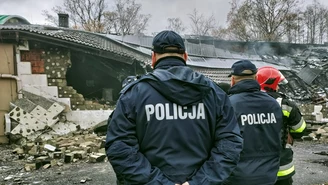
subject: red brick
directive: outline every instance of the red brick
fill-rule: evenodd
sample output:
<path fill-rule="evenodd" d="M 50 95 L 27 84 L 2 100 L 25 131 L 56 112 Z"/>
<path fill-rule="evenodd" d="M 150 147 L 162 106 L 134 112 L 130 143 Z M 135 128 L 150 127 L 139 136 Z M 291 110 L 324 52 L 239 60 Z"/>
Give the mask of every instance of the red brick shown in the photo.
<path fill-rule="evenodd" d="M 43 51 L 41 50 L 32 50 L 28 51 L 21 51 L 21 61 L 40 61 L 42 59 L 42 55 Z"/>
<path fill-rule="evenodd" d="M 31 64 L 32 74 L 43 74 L 45 73 L 44 62 L 45 61 L 42 60 L 38 61 L 31 61 Z"/>

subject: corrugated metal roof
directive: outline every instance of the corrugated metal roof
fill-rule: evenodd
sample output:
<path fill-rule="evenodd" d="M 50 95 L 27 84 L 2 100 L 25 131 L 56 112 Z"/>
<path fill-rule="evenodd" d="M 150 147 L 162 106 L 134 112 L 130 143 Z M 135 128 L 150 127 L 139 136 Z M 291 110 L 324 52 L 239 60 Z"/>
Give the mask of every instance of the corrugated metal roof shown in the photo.
<path fill-rule="evenodd" d="M 214 68 L 229 69 L 231 68 L 232 64 L 238 60 L 240 59 L 235 59 L 231 58 L 231 59 L 216 58 L 212 58 L 194 57 L 189 57 L 187 63 L 188 65 L 200 67 Z M 280 70 L 290 70 L 289 68 L 282 66 L 269 63 L 262 61 L 251 60 L 253 61 L 251 62 L 255 64 L 257 68 L 265 66 L 271 66 L 276 68 Z M 248 58 L 244 58 L 242 59 L 246 59 Z"/>
<path fill-rule="evenodd" d="M 301 69 L 301 70 L 298 74 L 298 75 L 303 81 L 309 85 L 311 85 L 314 80 L 321 74 L 322 70 L 316 68 L 312 68 L 308 65 Z"/>
<path fill-rule="evenodd" d="M 202 44 L 196 44 L 185 41 L 185 43 L 189 57 L 188 58 L 187 64 L 192 66 L 212 68 L 230 69 L 233 63 L 239 60 L 247 59 L 252 61 L 257 67 L 268 66 L 272 66 L 277 68 L 280 70 L 289 70 L 288 68 L 281 65 L 275 64 L 273 60 L 273 62 L 268 62 L 264 61 L 260 56 L 256 55 L 251 55 L 243 53 L 236 53 L 226 50 L 219 48 L 214 47 L 214 45 Z M 129 44 L 134 45 L 134 48 L 147 54 L 151 55 L 151 46 L 153 37 L 147 36 L 138 36 L 128 35 L 123 37 L 115 35 L 107 35 L 105 36 Z"/>
<path fill-rule="evenodd" d="M 150 57 L 146 55 L 146 54 L 135 49 L 128 44 L 122 43 L 104 36 L 103 34 L 99 34 L 90 32 L 83 31 L 64 28 L 53 27 L 49 26 L 35 25 L 0 25 L 0 30 L 11 30 L 15 31 L 16 30 L 27 33 L 33 33 L 42 35 L 50 37 L 72 42 L 106 51 L 123 56 L 131 58 L 140 61 L 147 63 L 150 59 Z"/>
<path fill-rule="evenodd" d="M 217 58 L 228 58 L 245 59 L 245 55 L 237 53 L 233 53 L 228 50 L 221 49 L 216 47 L 212 44 L 197 43 L 197 44 L 190 42 L 186 39 L 185 40 L 185 44 L 187 52 L 190 56 L 208 57 Z M 130 35 L 122 36 L 106 34 L 105 36 L 125 43 L 130 44 L 141 47 L 148 48 L 150 49 L 152 47 L 152 43 L 153 37 L 151 36 L 144 36 Z M 261 60 L 261 58 L 257 55 L 247 55 L 248 60 L 249 59 L 256 60 Z"/>

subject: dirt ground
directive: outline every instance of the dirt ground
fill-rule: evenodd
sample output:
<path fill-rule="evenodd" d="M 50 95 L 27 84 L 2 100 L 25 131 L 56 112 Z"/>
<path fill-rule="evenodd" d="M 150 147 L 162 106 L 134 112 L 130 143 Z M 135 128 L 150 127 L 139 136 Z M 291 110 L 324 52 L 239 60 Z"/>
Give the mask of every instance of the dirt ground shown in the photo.
<path fill-rule="evenodd" d="M 111 167 L 108 162 L 94 163 L 88 163 L 84 161 L 79 161 L 75 163 L 68 164 L 64 164 L 61 166 L 57 166 L 46 169 L 41 168 L 38 170 L 26 172 L 24 168 L 25 161 L 19 160 L 17 155 L 12 153 L 12 146 L 4 145 L 0 145 L 0 185 L 16 185 L 20 184 L 29 185 L 73 185 L 77 184 L 102 185 L 115 185 L 115 175 Z M 296 142 L 294 146 L 294 152 L 295 156 L 294 159 L 296 171 L 296 175 L 294 177 L 294 185 L 328 185 L 328 154 L 328 144 L 326 144 L 315 142 L 305 141 L 303 142 Z M 323 155 L 315 154 L 322 151 Z"/>

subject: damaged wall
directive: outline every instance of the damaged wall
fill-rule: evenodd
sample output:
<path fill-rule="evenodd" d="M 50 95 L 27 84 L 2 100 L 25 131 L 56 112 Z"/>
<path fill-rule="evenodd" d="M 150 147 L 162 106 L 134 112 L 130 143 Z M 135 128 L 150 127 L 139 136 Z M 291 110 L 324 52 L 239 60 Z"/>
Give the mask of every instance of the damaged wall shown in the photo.
<path fill-rule="evenodd" d="M 90 128 L 103 121 L 106 120 L 112 111 L 110 110 L 77 111 L 73 111 L 65 112 L 65 106 L 62 104 L 46 98 L 24 91 L 23 90 L 24 98 L 11 102 L 13 107 L 9 113 L 9 115 L 12 120 L 12 127 L 9 135 L 12 142 L 22 142 L 18 140 L 25 139 L 25 138 L 30 141 L 41 140 L 46 140 L 53 139 L 59 136 Z"/>
<path fill-rule="evenodd" d="M 66 77 L 67 75 L 67 71 L 72 65 L 70 53 L 68 49 L 57 47 L 47 47 L 34 44 L 29 51 L 21 51 L 21 62 L 30 63 L 31 67 L 31 75 L 27 74 L 23 75 L 22 80 L 24 81 L 23 85 L 23 89 L 32 93 L 40 95 L 45 97 L 54 99 L 60 102 L 67 104 L 73 110 L 92 110 L 109 109 L 108 105 L 104 105 L 90 101 L 86 101 L 83 95 L 76 90 L 73 86 L 68 86 Z M 85 75 L 89 75 L 88 69 L 85 69 Z"/>
<path fill-rule="evenodd" d="M 119 62 L 109 60 L 94 56 L 83 54 L 76 52 L 71 52 L 71 58 L 72 64 L 67 73 L 67 83 L 83 95 L 85 99 L 94 101 L 99 102 L 103 104 L 116 101 L 118 97 L 118 94 L 121 88 L 120 76 L 126 75 L 122 69 L 129 69 L 129 66 L 125 66 L 118 63 Z"/>
<path fill-rule="evenodd" d="M 114 60 L 94 55 L 89 54 L 80 50 L 73 50 L 63 47 L 58 47 L 50 43 L 31 40 L 24 40 L 25 45 L 7 44 L 10 51 L 0 52 L 0 57 L 11 61 L 2 60 L 4 66 L 10 64 L 10 71 L 0 71 L 1 73 L 16 74 L 21 79 L 23 98 L 17 100 L 16 87 L 15 81 L 6 80 L 3 86 L 3 80 L 0 81 L 1 87 L 8 86 L 8 91 L 5 87 L 1 89 L 2 94 L 9 95 L 1 97 L 6 99 L 6 101 L 1 101 L 0 137 L 7 139 L 8 134 L 11 140 L 16 140 L 27 139 L 33 141 L 37 139 L 47 140 L 57 136 L 89 128 L 94 126 L 106 120 L 112 111 L 109 105 L 114 105 L 121 87 L 121 82 L 128 76 L 138 74 L 144 74 L 145 70 L 138 62 L 131 58 L 132 62 Z M 6 112 L 10 121 L 5 132 L 4 115 Z"/>

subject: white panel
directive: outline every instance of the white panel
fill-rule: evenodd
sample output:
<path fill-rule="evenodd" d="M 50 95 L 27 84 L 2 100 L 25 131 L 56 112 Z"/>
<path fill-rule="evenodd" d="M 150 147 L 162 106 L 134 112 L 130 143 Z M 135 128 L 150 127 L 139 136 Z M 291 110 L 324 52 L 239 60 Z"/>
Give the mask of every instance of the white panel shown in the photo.
<path fill-rule="evenodd" d="M 59 119 L 57 117 L 55 120 L 52 112 L 50 112 L 42 107 L 38 105 L 29 113 L 39 119 L 40 121 L 44 122 L 50 127 L 56 123 Z"/>
<path fill-rule="evenodd" d="M 103 121 L 107 120 L 112 111 L 113 110 L 88 110 L 84 111 L 71 111 L 66 114 L 66 118 L 68 122 L 69 121 L 76 123 L 78 125 L 80 125 L 81 129 L 86 129 L 90 128 Z"/>
<path fill-rule="evenodd" d="M 46 126 L 47 124 L 44 122 L 38 119 L 31 114 L 16 106 L 9 114 L 11 118 L 15 120 L 20 123 L 10 132 L 13 134 L 20 134 L 25 137 L 34 133 L 39 130 L 43 130 Z"/>
<path fill-rule="evenodd" d="M 25 84 L 23 84 L 23 90 L 27 91 L 34 94 L 47 98 L 52 99 L 57 99 L 58 97 L 58 91 L 57 87 L 53 86 L 54 87 L 44 86 L 25 86 Z"/>
<path fill-rule="evenodd" d="M 20 71 L 20 75 L 26 74 L 30 75 L 32 74 L 31 69 L 31 63 L 29 62 L 19 62 L 17 66 L 17 67 L 19 70 Z"/>
<path fill-rule="evenodd" d="M 44 74 L 29 74 L 31 75 L 24 74 L 26 75 L 21 75 L 20 77 L 23 85 L 26 86 L 47 86 L 48 84 L 47 80 L 47 76 Z"/>
<path fill-rule="evenodd" d="M 56 102 L 52 104 L 47 111 L 48 111 L 50 117 L 53 117 L 51 118 L 58 116 L 63 110 L 64 112 L 65 107 L 62 106 Z"/>

